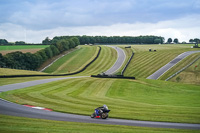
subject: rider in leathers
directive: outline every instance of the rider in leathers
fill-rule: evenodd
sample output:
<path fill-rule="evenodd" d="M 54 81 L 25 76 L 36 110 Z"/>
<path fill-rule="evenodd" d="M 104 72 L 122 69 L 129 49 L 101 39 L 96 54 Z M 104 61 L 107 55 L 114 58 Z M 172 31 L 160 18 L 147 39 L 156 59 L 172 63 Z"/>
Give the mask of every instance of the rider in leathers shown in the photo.
<path fill-rule="evenodd" d="M 101 106 L 103 107 L 99 107 L 95 109 L 95 112 L 96 116 L 99 116 L 101 112 L 102 113 L 104 110 L 108 110 L 108 107 L 105 105 Z"/>

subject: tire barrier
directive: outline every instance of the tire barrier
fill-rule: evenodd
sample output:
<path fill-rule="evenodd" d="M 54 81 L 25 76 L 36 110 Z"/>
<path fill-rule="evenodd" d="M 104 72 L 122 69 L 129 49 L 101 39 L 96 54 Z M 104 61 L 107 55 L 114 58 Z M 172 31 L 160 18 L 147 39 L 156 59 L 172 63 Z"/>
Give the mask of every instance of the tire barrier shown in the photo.
<path fill-rule="evenodd" d="M 82 69 L 78 71 L 73 73 L 63 74 L 56 74 L 52 75 L 48 74 L 50 75 L 45 74 L 45 75 L 41 74 L 39 75 L 40 74 L 34 75 L 4 75 L 0 76 L 0 78 L 8 78 L 23 77 L 29 77 L 44 76 L 63 76 L 74 75 L 82 72 L 90 65 L 99 57 L 101 51 L 101 47 L 99 46 L 98 45 L 99 49 L 99 50 L 95 58 L 90 62 Z"/>
<path fill-rule="evenodd" d="M 91 77 L 100 78 L 112 78 L 125 79 L 135 79 L 135 77 L 126 77 L 122 75 L 102 75 L 98 74 L 100 75 L 91 75 Z"/>
<path fill-rule="evenodd" d="M 129 60 L 125 66 L 121 73 L 121 75 L 123 75 L 125 71 L 130 63 L 130 62 L 132 59 L 134 55 L 134 52 L 132 52 L 132 54 Z"/>

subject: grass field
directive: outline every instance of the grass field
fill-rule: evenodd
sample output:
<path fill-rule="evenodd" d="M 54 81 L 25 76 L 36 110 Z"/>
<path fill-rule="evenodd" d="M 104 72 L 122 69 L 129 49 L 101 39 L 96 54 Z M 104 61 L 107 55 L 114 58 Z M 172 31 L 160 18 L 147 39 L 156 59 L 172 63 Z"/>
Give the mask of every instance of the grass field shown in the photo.
<path fill-rule="evenodd" d="M 0 46 L 0 53 L 1 51 L 10 50 L 16 50 L 29 49 L 42 49 L 47 47 L 50 45 L 11 45 L 7 46 Z"/>
<path fill-rule="evenodd" d="M 37 45 L 39 46 L 35 45 L 10 45 L 8 46 L 0 46 L 0 53 L 3 55 L 5 55 L 12 52 L 20 51 L 24 53 L 31 52 L 29 53 L 34 53 L 40 50 L 49 46 L 50 45 Z"/>
<path fill-rule="evenodd" d="M 92 60 L 94 59 L 98 52 L 99 48 L 100 47 L 94 46 L 81 46 L 81 49 L 75 51 L 65 56 L 57 61 L 51 66 L 44 71 L 44 72 L 57 73 L 71 73 L 79 70 L 82 68 Z M 117 52 L 112 48 L 104 46 L 101 46 L 101 50 L 102 49 L 100 54 L 96 61 L 91 64 L 84 72 L 82 72 L 79 74 L 77 75 L 84 75 L 98 74 L 104 72 L 110 68 L 115 62 L 117 58 Z"/>
<path fill-rule="evenodd" d="M 194 84 L 200 85 L 200 59 L 198 60 L 192 65 L 179 74 L 175 76 L 175 77 L 170 80 L 170 81 L 183 83 Z M 187 59 L 191 61 L 190 59 L 186 58 L 183 63 L 178 64 L 176 68 L 173 69 L 177 70 L 177 67 L 179 70 L 181 66 L 187 62 L 188 62 Z M 199 54 L 193 54 L 193 55 L 188 58 L 191 58 L 193 56 L 199 56 Z M 171 72 L 170 72 L 168 73 L 173 73 Z"/>
<path fill-rule="evenodd" d="M 128 119 L 142 120 L 159 121 L 177 122 L 190 123 L 200 123 L 200 101 L 199 103 L 200 95 L 200 91 L 199 86 L 195 85 L 188 85 L 169 82 L 152 80 L 140 80 L 110 79 L 88 78 L 82 78 L 78 79 L 71 79 L 53 82 L 23 89 L 0 93 L 0 97 L 10 101 L 17 102 L 21 104 L 26 104 L 49 108 L 53 109 L 55 111 L 73 113 L 78 114 L 89 115 L 93 112 L 95 108 L 106 103 L 111 110 L 110 117 Z"/>
<path fill-rule="evenodd" d="M 19 117 L 0 115 L 0 132 L 12 132 L 19 133 L 17 132 L 24 133 L 31 132 L 31 133 L 35 132 L 42 133 L 40 132 L 51 133 L 49 132 L 58 133 L 64 133 L 68 132 L 73 133 L 121 133 L 147 133 L 189 133 L 194 132 L 192 133 L 197 133 L 200 131 L 196 130 L 189 130 L 173 129 L 153 128 L 137 127 L 129 126 L 109 125 L 96 124 L 82 123 L 55 121 L 47 120 L 35 119 Z"/>
<path fill-rule="evenodd" d="M 38 74 L 38 75 L 42 74 L 46 74 L 46 73 L 35 71 L 22 70 L 14 69 L 4 68 L 0 68 L 0 75 L 23 75 L 21 74 L 26 75 Z"/>
<path fill-rule="evenodd" d="M 100 47 L 94 46 L 80 46 L 80 49 L 79 49 L 68 54 L 64 56 L 52 64 L 51 66 L 44 70 L 44 72 L 49 73 L 55 74 L 62 73 L 71 73 L 77 71 L 81 69 L 94 59 L 98 52 L 99 48 Z"/>
<path fill-rule="evenodd" d="M 190 50 L 197 50 L 189 48 L 192 45 L 132 45 L 132 49 L 125 49 L 128 58 L 133 50 L 135 54 L 125 74 L 127 76 L 135 76 L 138 80 L 116 79 L 84 78 L 63 80 L 12 91 L 0 93 L 0 97 L 10 101 L 19 103 L 20 104 L 27 104 L 49 108 L 53 109 L 55 111 L 79 114 L 88 115 L 88 116 L 93 112 L 95 108 L 106 103 L 111 110 L 110 117 L 116 118 L 141 120 L 177 122 L 190 123 L 200 123 L 200 101 L 200 91 L 198 83 L 191 84 L 191 76 L 195 77 L 197 73 L 199 76 L 199 67 L 195 69 L 195 65 L 199 66 L 199 61 L 187 69 L 176 77 L 171 80 L 172 81 L 180 82 L 181 83 L 167 82 L 160 80 L 152 80 L 144 79 L 165 64 L 181 53 Z M 177 130 L 169 129 L 147 128 L 124 126 L 104 125 L 80 123 L 51 121 L 26 118 L 0 115 L 0 132 L 83 132 L 164 132 L 200 132 L 196 130 Z M 77 75 L 84 75 L 98 74 L 107 70 L 113 65 L 117 58 L 117 52 L 113 49 L 102 45 L 102 51 L 98 59 L 83 72 Z M 27 81 L 53 77 L 32 77 L 28 78 L 0 79 L 0 85 Z M 194 54 L 176 66 L 176 67 L 173 71 L 169 71 L 169 75 L 185 64 L 190 63 L 186 60 L 192 60 L 198 56 L 198 54 Z M 158 50 L 156 52 L 148 52 L 149 48 Z M 194 80 L 199 83 L 198 76 Z M 183 84 L 187 80 L 189 84 Z"/>
<path fill-rule="evenodd" d="M 199 49 L 191 49 L 191 45 L 132 45 L 132 48 L 135 53 L 135 54 L 128 67 L 126 71 L 125 72 L 125 76 L 134 76 L 137 78 L 145 78 L 147 77 L 169 62 L 177 56 L 182 53 L 186 51 L 190 51 L 197 50 Z M 153 49 L 151 50 L 156 50 L 156 52 L 149 52 L 149 48 Z"/>
<path fill-rule="evenodd" d="M 106 71 L 113 66 L 117 59 L 117 53 L 115 49 L 105 46 L 101 46 L 101 50 L 102 49 L 100 54 L 96 61 L 91 64 L 87 69 L 79 74 L 77 75 L 83 75 L 83 76 L 100 74 L 101 73 Z"/>

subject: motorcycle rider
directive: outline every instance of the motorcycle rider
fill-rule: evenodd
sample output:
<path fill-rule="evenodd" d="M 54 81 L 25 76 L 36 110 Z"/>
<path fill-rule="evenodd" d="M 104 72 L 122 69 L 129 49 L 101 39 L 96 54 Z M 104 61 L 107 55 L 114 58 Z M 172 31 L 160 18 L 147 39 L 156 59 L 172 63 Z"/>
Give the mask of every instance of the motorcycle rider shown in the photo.
<path fill-rule="evenodd" d="M 101 114 L 104 110 L 108 110 L 108 107 L 105 105 L 102 106 L 97 108 L 96 107 L 95 112 L 96 116 L 100 116 L 100 112 Z"/>

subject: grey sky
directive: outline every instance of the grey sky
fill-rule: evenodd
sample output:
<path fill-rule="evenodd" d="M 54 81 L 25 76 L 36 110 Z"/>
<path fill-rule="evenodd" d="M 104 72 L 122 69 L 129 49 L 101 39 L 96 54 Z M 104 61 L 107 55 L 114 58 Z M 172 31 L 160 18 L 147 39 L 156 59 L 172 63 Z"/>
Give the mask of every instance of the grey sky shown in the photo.
<path fill-rule="evenodd" d="M 48 36 L 51 38 L 55 36 L 66 35 L 106 35 L 110 36 L 115 35 L 127 35 L 131 36 L 148 35 L 158 35 L 162 36 L 166 39 L 169 37 L 173 38 L 177 37 L 182 41 L 188 41 L 189 38 L 200 38 L 199 30 L 200 24 L 199 18 L 200 16 L 200 0 L 55 0 L 0 0 L 0 38 L 4 38 L 10 41 L 16 41 L 21 40 L 29 42 L 41 42 L 44 38 Z"/>

